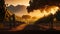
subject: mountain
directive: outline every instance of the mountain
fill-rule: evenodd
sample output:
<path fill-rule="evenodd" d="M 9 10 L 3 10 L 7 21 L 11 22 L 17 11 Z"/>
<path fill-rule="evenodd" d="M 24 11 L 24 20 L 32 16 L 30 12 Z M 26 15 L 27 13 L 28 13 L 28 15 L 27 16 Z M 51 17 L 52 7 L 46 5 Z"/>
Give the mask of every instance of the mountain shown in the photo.
<path fill-rule="evenodd" d="M 22 11 L 26 9 L 26 6 L 22 5 L 19 5 L 15 6 L 11 5 L 6 8 L 11 11 L 16 12 Z"/>

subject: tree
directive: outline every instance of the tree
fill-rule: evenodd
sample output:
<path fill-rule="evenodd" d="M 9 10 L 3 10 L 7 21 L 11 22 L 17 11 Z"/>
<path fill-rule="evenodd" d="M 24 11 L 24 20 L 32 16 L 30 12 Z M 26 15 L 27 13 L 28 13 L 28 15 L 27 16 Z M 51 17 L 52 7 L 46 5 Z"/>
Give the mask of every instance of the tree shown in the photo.
<path fill-rule="evenodd" d="M 34 10 L 35 9 L 44 8 L 46 4 L 47 5 L 50 6 L 55 5 L 59 6 L 60 2 L 60 0 L 33 0 L 28 3 L 31 5 L 27 7 L 28 11 L 29 12 Z"/>
<path fill-rule="evenodd" d="M 29 15 L 23 15 L 22 18 L 25 19 L 30 19 L 32 17 Z"/>
<path fill-rule="evenodd" d="M 3 22 L 5 15 L 5 1 L 4 0 L 0 0 L 0 22 Z"/>
<path fill-rule="evenodd" d="M 60 10 L 58 10 L 55 15 L 56 18 L 59 22 L 60 20 Z"/>

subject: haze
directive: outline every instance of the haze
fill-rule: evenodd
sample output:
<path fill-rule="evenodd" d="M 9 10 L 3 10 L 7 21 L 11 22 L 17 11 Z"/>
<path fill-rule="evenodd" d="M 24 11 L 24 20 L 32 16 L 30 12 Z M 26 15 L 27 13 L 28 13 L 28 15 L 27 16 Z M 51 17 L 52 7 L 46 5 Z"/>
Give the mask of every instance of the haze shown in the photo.
<path fill-rule="evenodd" d="M 29 1 L 31 0 L 5 0 L 5 2 L 6 4 L 11 5 L 11 4 L 15 6 L 19 4 L 20 5 L 30 6 L 29 5 Z"/>

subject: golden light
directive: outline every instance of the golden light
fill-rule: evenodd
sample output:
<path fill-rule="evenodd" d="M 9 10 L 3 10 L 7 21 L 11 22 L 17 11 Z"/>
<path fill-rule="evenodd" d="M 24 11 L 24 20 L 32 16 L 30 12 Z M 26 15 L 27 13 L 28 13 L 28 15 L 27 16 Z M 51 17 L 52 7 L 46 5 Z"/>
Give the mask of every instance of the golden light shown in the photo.
<path fill-rule="evenodd" d="M 32 17 L 36 17 L 36 19 L 34 20 L 30 18 L 30 20 L 28 17 L 29 20 L 26 19 L 25 21 L 22 17 L 22 20 L 20 20 L 28 23 L 31 22 L 31 19 L 33 23 L 34 22 L 41 18 L 46 17 L 51 14 L 55 15 L 54 14 L 59 10 L 59 7 L 57 6 L 48 6 L 46 7 L 44 9 L 43 8 L 41 12 L 41 9 L 34 10 L 26 15 L 30 15 Z"/>
<path fill-rule="evenodd" d="M 8 6 L 12 5 L 17 6 L 18 5 L 22 5 L 29 6 L 29 1 L 31 0 L 5 0 L 5 4 L 8 4 Z"/>
<path fill-rule="evenodd" d="M 38 18 L 38 19 L 44 17 L 45 16 L 49 16 L 47 15 L 53 14 L 54 15 L 59 9 L 59 7 L 57 6 L 49 6 L 45 7 L 45 9 L 42 9 L 44 11 L 40 11 L 42 10 L 40 9 L 34 10 L 28 14 L 31 15 L 33 17 L 34 16 Z"/>
<path fill-rule="evenodd" d="M 29 23 L 29 24 L 33 24 L 35 21 L 37 21 L 38 19 L 42 18 L 51 14 L 53 14 L 54 15 L 58 10 L 59 8 L 58 6 L 50 6 L 50 7 L 46 7 L 45 9 L 43 9 L 43 11 L 40 10 L 41 9 L 33 10 L 33 12 L 31 12 L 28 15 L 30 15 L 31 17 L 37 17 L 37 19 L 34 20 L 34 22 Z M 24 24 L 17 27 L 16 28 L 12 28 L 12 30 L 9 31 L 18 31 L 18 30 L 23 30 L 28 24 Z M 33 20 L 33 19 L 32 20 Z"/>
<path fill-rule="evenodd" d="M 53 15 L 58 11 L 59 7 L 55 6 L 54 5 L 51 9 L 51 12 Z"/>

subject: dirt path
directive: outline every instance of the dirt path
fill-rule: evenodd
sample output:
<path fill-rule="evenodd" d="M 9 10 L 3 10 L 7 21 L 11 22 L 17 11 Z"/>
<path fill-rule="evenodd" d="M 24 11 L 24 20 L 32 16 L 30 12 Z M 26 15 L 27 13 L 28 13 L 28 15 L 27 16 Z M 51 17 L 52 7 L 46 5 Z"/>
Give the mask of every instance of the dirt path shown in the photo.
<path fill-rule="evenodd" d="M 10 30 L 8 31 L 19 31 L 24 29 L 28 24 L 22 24 L 20 25 L 15 28 L 13 28 Z"/>

